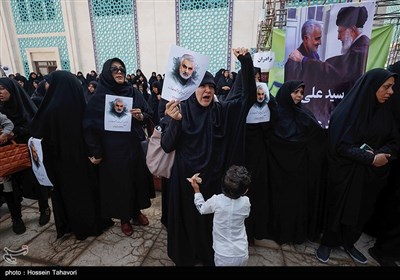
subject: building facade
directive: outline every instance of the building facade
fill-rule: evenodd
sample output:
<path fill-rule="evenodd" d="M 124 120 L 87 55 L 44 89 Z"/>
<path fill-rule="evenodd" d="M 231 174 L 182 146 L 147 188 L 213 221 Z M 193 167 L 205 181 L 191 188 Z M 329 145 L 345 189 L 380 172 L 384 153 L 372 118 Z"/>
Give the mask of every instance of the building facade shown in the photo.
<path fill-rule="evenodd" d="M 151 72 L 164 73 L 170 48 L 174 44 L 210 56 L 210 71 L 214 73 L 221 68 L 235 69 L 236 60 L 232 55 L 232 47 L 244 46 L 250 48 L 255 48 L 257 41 L 257 27 L 263 4 L 263 0 L 138 0 L 120 0 L 116 1 L 98 0 L 12 0 L 8 1 L 0 1 L 0 64 L 10 73 L 18 72 L 27 77 L 31 71 L 47 74 L 55 69 L 69 70 L 74 73 L 82 71 L 84 75 L 92 70 L 99 72 L 104 62 L 109 58 L 118 57 L 124 61 L 127 67 L 128 73 L 133 73 L 140 68 L 147 77 Z"/>

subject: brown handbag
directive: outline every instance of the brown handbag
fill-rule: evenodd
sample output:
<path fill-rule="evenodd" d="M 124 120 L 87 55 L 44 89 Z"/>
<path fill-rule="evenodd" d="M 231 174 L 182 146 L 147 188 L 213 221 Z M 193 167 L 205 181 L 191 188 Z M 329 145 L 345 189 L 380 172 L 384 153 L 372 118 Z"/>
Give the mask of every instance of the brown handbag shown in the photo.
<path fill-rule="evenodd" d="M 12 139 L 10 144 L 4 146 L 0 146 L 0 177 L 8 176 L 9 175 L 25 169 L 31 168 L 31 162 L 29 150 L 27 144 L 18 144 Z"/>

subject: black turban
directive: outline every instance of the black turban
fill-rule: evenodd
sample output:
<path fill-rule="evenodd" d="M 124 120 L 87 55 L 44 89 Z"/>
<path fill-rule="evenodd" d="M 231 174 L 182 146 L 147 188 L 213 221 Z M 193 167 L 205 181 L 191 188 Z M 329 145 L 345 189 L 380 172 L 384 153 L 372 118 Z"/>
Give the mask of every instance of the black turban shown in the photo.
<path fill-rule="evenodd" d="M 339 10 L 337 17 L 336 24 L 337 26 L 341 26 L 350 27 L 355 26 L 358 28 L 362 28 L 364 25 L 368 17 L 368 13 L 366 8 L 365 7 L 365 6 L 356 7 L 350 6 L 352 7 L 344 7 Z"/>

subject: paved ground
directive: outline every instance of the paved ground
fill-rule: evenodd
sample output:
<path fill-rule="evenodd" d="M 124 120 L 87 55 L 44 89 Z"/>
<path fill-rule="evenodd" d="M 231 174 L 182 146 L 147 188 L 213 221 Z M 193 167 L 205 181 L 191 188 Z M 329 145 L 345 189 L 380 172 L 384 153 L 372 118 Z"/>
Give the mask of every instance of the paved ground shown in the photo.
<path fill-rule="evenodd" d="M 23 219 L 28 230 L 23 235 L 15 235 L 11 228 L 11 219 L 5 204 L 0 209 L 0 248 L 2 256 L 0 263 L 0 270 L 8 271 L 13 268 L 18 270 L 14 273 L 26 273 L 26 267 L 41 268 L 59 266 L 86 270 L 88 266 L 98 273 L 109 267 L 114 272 L 134 267 L 173 267 L 174 263 L 168 258 L 166 251 L 166 230 L 160 222 L 161 212 L 161 198 L 159 192 L 152 202 L 152 207 L 143 211 L 150 220 L 150 225 L 144 227 L 134 226 L 134 233 L 131 237 L 127 237 L 122 233 L 118 222 L 106 232 L 97 237 L 91 237 L 83 241 L 76 240 L 73 234 L 57 240 L 53 217 L 48 224 L 42 227 L 38 225 L 39 212 L 37 202 L 30 200 L 23 200 Z M 366 250 L 373 245 L 374 239 L 364 234 L 356 245 L 358 249 L 367 256 L 369 261 L 367 265 L 360 265 L 352 260 L 343 250 L 337 249 L 333 250 L 329 262 L 325 264 L 320 263 L 315 257 L 315 250 L 319 244 L 309 242 L 299 245 L 279 245 L 271 240 L 258 240 L 249 250 L 250 254 L 249 267 L 281 267 L 304 267 L 309 269 L 316 267 L 352 267 L 357 271 L 360 266 L 364 269 L 379 266 L 370 256 Z M 4 259 L 5 247 L 14 250 L 21 249 L 23 244 L 28 246 L 28 251 L 26 255 L 15 256 L 15 264 L 11 264 Z M 399 269 L 396 275 L 400 275 Z"/>

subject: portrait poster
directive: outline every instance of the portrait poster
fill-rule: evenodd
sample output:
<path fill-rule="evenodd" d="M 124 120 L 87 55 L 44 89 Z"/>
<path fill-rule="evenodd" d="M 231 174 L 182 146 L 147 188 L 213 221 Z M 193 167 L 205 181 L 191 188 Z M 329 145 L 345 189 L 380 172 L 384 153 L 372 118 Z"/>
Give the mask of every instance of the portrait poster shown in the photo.
<path fill-rule="evenodd" d="M 182 101 L 188 99 L 196 90 L 204 76 L 209 66 L 210 57 L 192 51 L 176 45 L 172 45 L 170 51 L 167 64 L 167 68 L 165 72 L 165 77 L 162 90 L 162 98 L 169 101 L 172 100 L 178 100 Z"/>
<path fill-rule="evenodd" d="M 318 121 L 323 128 L 328 128 L 330 115 L 334 109 L 341 101 L 357 80 L 366 70 L 370 39 L 375 8 L 375 2 L 366 2 L 348 3 L 319 6 L 312 6 L 288 9 L 285 46 L 284 80 L 302 80 L 305 84 L 304 97 L 302 101 L 303 106 L 313 112 Z M 320 26 L 320 36 L 313 34 L 302 36 L 302 29 L 312 20 Z M 296 51 L 301 54 L 302 60 L 297 61 L 290 55 Z"/>
<path fill-rule="evenodd" d="M 43 140 L 31 137 L 28 141 L 28 147 L 30 152 L 32 167 L 33 172 L 38 181 L 40 185 L 45 186 L 52 187 L 53 185 L 49 178 L 48 177 L 45 167 L 43 163 L 43 154 L 41 142 Z"/>
<path fill-rule="evenodd" d="M 131 130 L 132 116 L 129 109 L 132 109 L 133 103 L 133 97 L 128 97 L 112 95 L 107 94 L 105 100 L 105 107 L 104 122 L 105 130 L 109 131 L 130 132 Z"/>
<path fill-rule="evenodd" d="M 265 94 L 265 100 L 264 102 L 260 104 L 257 102 L 251 107 L 246 118 L 246 124 L 262 123 L 270 121 L 270 111 L 268 105 L 269 99 L 270 99 L 269 95 L 269 91 L 268 87 L 266 83 L 258 82 L 256 83 L 257 89 L 261 87 Z"/>

